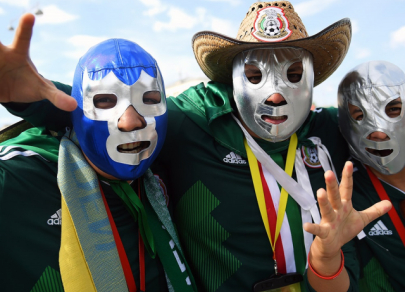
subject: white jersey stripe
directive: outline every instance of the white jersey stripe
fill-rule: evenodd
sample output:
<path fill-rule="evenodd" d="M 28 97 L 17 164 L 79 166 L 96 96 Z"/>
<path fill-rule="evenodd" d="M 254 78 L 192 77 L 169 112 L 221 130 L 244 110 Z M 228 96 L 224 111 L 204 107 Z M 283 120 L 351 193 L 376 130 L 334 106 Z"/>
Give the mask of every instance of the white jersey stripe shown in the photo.
<path fill-rule="evenodd" d="M 0 155 L 2 155 L 6 153 L 12 149 L 20 147 L 18 146 L 1 146 L 0 151 Z M 4 147 L 4 151 L 3 149 Z"/>
<path fill-rule="evenodd" d="M 27 151 L 13 151 L 5 155 L 0 157 L 0 160 L 8 160 L 13 158 L 14 157 L 19 155 L 27 157 L 30 156 L 38 155 L 39 156 L 43 159 L 47 161 L 49 161 L 43 157 L 39 154 L 35 152 L 30 150 L 25 150 Z"/>
<path fill-rule="evenodd" d="M 288 220 L 287 214 L 285 214 L 282 226 L 280 232 L 280 236 L 282 240 L 284 253 L 286 264 L 286 269 L 287 273 L 296 272 L 296 268 L 292 238 L 291 231 Z M 280 198 L 280 190 L 276 180 L 263 166 L 262 168 L 264 177 L 270 190 L 275 210 L 278 211 L 279 204 Z"/>

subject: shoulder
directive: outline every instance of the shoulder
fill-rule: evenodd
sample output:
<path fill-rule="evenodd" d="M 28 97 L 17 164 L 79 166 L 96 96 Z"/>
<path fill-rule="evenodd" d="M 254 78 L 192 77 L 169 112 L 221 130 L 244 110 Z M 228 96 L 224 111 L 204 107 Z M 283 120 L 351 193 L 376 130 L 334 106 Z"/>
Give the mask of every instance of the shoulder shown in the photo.
<path fill-rule="evenodd" d="M 32 171 L 38 167 L 44 164 L 49 164 L 52 162 L 39 153 L 32 150 L 25 149 L 17 145 L 10 145 L 8 146 L 0 146 L 0 167 L 1 171 L 20 172 L 18 173 Z M 56 168 L 56 163 L 51 163 L 54 164 Z"/>
<path fill-rule="evenodd" d="M 321 107 L 313 110 L 311 113 L 313 115 L 312 119 L 317 123 L 326 122 L 328 122 L 337 126 L 338 122 L 338 109 L 334 107 L 322 108 Z"/>
<path fill-rule="evenodd" d="M 335 139 L 341 138 L 339 129 L 338 124 L 338 113 L 336 108 L 330 107 L 332 108 L 317 108 L 311 111 L 306 121 L 309 125 L 309 135 L 320 137 L 324 143 L 324 140 L 332 138 Z"/>

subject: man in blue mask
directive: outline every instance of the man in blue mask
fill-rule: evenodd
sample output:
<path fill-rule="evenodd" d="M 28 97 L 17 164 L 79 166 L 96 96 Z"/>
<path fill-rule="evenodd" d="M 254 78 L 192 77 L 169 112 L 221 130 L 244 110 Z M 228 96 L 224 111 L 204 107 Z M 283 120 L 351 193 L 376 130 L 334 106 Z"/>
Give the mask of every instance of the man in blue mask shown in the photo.
<path fill-rule="evenodd" d="M 351 207 L 351 164 L 345 167 L 343 182 L 339 188 L 331 171 L 323 172 L 330 168 L 329 152 L 339 172 L 343 167 L 344 145 L 337 128 L 329 127 L 336 119 L 332 110 L 310 112 L 313 86 L 323 81 L 337 68 L 347 52 L 351 36 L 350 20 L 344 19 L 310 37 L 292 5 L 288 1 L 254 2 L 246 13 L 236 39 L 209 32 L 198 32 L 193 39 L 193 50 L 202 70 L 213 82 L 192 87 L 177 97 L 168 99 L 169 118 L 166 145 L 152 167 L 167 185 L 185 254 L 188 258 L 201 291 L 266 291 L 280 288 L 284 291 L 339 291 L 356 290 L 355 272 L 357 267 L 351 242 L 343 246 L 371 220 L 388 211 L 389 203 L 379 203 L 373 209 L 357 212 Z M 37 103 L 19 112 L 20 116 L 37 119 L 37 124 L 51 126 L 38 120 L 43 118 L 40 113 L 56 111 L 47 103 Z M 45 86 L 46 96 L 59 108 L 68 109 L 72 106 L 67 97 L 50 86 Z M 4 74 L 4 84 L 14 77 L 29 74 L 0 61 L 7 70 Z M 37 91 L 24 97 L 27 101 L 40 99 L 45 96 Z M 13 97 L 15 87 L 4 101 L 18 101 L 21 94 Z M 41 84 L 50 84 L 34 73 Z M 327 191 L 315 193 L 317 189 L 326 187 Z M 319 203 L 322 219 L 320 219 L 316 198 Z M 36 109 L 34 116 L 27 113 Z M 27 65 L 32 69 L 28 55 Z"/>
<path fill-rule="evenodd" d="M 166 99 L 160 71 L 154 58 L 135 43 L 121 39 L 110 39 L 93 47 L 80 59 L 75 72 L 72 94 L 78 105 L 72 113 L 73 128 L 67 130 L 63 137 L 55 133 L 51 136 L 44 128 L 32 128 L 11 139 L 0 144 L 0 232 L 5 236 L 0 245 L 2 286 L 5 291 L 135 291 L 195 291 L 194 281 L 189 273 L 159 184 L 149 167 L 161 149 L 166 135 L 167 119 Z M 17 207 L 19 216 L 15 218 Z"/>

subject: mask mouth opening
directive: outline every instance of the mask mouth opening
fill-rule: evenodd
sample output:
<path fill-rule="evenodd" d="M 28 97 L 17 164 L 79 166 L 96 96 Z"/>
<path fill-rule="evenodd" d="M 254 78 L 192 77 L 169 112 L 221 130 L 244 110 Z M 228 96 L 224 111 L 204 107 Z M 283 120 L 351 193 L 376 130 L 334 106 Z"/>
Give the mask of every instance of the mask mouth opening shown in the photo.
<path fill-rule="evenodd" d="M 261 119 L 267 123 L 272 124 L 280 124 L 285 122 L 288 118 L 288 116 L 287 115 L 277 116 L 262 115 L 261 118 Z M 272 101 L 265 101 L 265 104 L 269 106 L 276 107 L 287 105 L 287 103 L 285 99 L 283 97 L 283 100 L 277 103 L 275 103 Z"/>
<path fill-rule="evenodd" d="M 121 153 L 134 154 L 139 153 L 143 150 L 148 148 L 150 146 L 150 142 L 148 141 L 140 141 L 136 142 L 133 142 L 129 143 L 121 144 L 117 146 L 117 151 Z"/>
<path fill-rule="evenodd" d="M 386 157 L 393 153 L 393 149 L 388 149 L 378 150 L 369 148 L 365 148 L 367 152 L 368 152 L 373 155 L 380 157 Z"/>
<path fill-rule="evenodd" d="M 279 116 L 273 116 L 263 115 L 262 114 L 261 119 L 267 123 L 272 124 L 280 124 L 285 122 L 288 118 L 288 116 L 287 115 Z"/>

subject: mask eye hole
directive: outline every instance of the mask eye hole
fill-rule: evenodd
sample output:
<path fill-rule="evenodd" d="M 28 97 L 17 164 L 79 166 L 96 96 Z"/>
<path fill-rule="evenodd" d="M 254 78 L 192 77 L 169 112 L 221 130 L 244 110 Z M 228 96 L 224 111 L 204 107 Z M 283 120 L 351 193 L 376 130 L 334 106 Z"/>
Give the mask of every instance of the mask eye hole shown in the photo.
<path fill-rule="evenodd" d="M 117 96 L 113 94 L 96 94 L 93 98 L 93 103 L 96 108 L 105 109 L 109 109 L 115 107 L 115 106 L 117 103 Z"/>
<path fill-rule="evenodd" d="M 143 94 L 143 103 L 146 104 L 152 105 L 153 104 L 159 104 L 161 101 L 161 93 L 158 91 L 148 91 Z"/>
<path fill-rule="evenodd" d="M 357 121 L 361 121 L 363 118 L 363 112 L 359 107 L 354 105 L 349 102 L 348 101 L 349 112 L 352 118 Z"/>
<path fill-rule="evenodd" d="M 300 81 L 302 77 L 303 71 L 303 66 L 301 60 L 300 62 L 296 62 L 291 65 L 288 69 L 287 72 L 287 76 L 288 80 L 292 83 L 296 83 Z"/>
<path fill-rule="evenodd" d="M 397 117 L 401 114 L 402 108 L 402 102 L 399 96 L 397 99 L 393 100 L 387 104 L 385 108 L 385 112 L 389 118 L 393 118 Z"/>
<path fill-rule="evenodd" d="M 262 74 L 259 68 L 253 65 L 247 64 L 245 64 L 244 71 L 245 75 L 249 82 L 253 84 L 259 84 L 262 79 Z"/>

